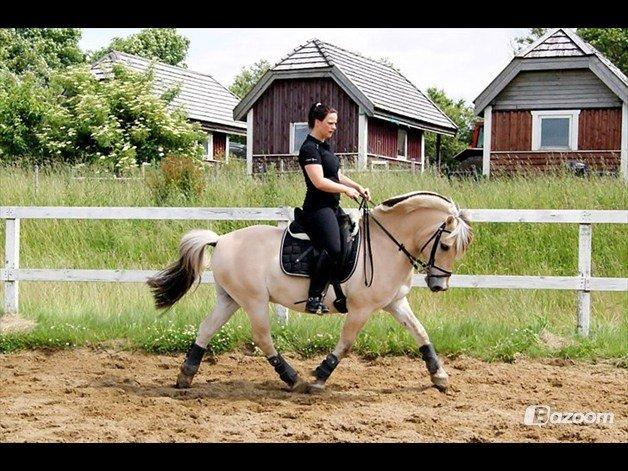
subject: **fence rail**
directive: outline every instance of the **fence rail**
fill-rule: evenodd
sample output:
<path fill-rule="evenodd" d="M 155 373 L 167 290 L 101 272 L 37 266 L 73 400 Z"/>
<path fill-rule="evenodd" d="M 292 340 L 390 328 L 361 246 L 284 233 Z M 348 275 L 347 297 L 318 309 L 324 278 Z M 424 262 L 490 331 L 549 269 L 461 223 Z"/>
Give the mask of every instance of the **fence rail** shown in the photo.
<path fill-rule="evenodd" d="M 4 313 L 17 313 L 19 305 L 19 281 L 112 282 L 144 282 L 158 270 L 94 270 L 72 269 L 32 269 L 20 268 L 20 219 L 80 219 L 97 220 L 101 219 L 136 220 L 227 220 L 276 221 L 279 227 L 285 227 L 293 218 L 293 207 L 269 208 L 220 208 L 104 207 L 0 207 L 0 218 L 6 221 L 5 266 L 0 271 L 0 279 L 5 285 Z M 572 290 L 578 292 L 578 332 L 585 336 L 589 334 L 590 318 L 590 291 L 628 291 L 628 278 L 607 278 L 591 276 L 591 250 L 592 224 L 628 224 L 628 210 L 520 210 L 498 209 L 469 209 L 471 222 L 486 223 L 546 223 L 579 224 L 578 263 L 576 276 L 453 275 L 449 286 L 464 288 Z M 426 287 L 424 276 L 413 275 L 412 287 Z M 287 321 L 288 311 L 284 306 L 277 306 L 277 313 L 282 321 Z M 213 274 L 205 271 L 201 283 L 214 283 Z"/>

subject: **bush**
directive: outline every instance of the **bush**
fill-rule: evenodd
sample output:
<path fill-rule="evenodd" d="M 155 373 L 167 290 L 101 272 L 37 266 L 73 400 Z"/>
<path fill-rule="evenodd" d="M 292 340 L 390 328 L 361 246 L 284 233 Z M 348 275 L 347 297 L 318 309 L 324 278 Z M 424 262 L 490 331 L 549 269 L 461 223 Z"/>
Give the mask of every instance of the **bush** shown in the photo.
<path fill-rule="evenodd" d="M 144 74 L 131 71 L 119 65 L 113 65 L 113 79 L 98 81 L 87 67 L 77 67 L 55 75 L 51 81 L 56 93 L 56 99 L 48 114 L 41 137 L 45 148 L 55 159 L 73 163 L 99 163 L 107 165 L 111 170 L 121 173 L 141 163 L 159 161 L 164 155 L 175 153 L 199 157 L 202 152 L 201 142 L 205 137 L 198 124 L 190 124 L 181 110 L 169 111 L 165 101 L 154 95 L 152 91 L 152 76 L 151 72 Z"/>
<path fill-rule="evenodd" d="M 189 202 L 200 197 L 205 189 L 205 184 L 203 167 L 201 161 L 194 158 L 183 156 L 169 156 L 161 162 L 160 170 L 151 172 L 147 176 L 147 183 L 153 195 L 154 202 L 159 206 L 163 205 L 172 200 Z"/>

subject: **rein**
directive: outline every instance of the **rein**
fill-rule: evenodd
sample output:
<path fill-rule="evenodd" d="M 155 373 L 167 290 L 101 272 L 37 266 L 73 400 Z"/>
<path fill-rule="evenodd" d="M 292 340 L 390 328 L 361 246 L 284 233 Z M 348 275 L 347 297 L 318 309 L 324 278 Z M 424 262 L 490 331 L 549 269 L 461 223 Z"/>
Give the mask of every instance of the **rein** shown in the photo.
<path fill-rule="evenodd" d="M 423 269 L 428 277 L 433 277 L 437 278 L 444 277 L 449 277 L 452 273 L 435 265 L 435 253 L 443 233 L 452 233 L 445 228 L 447 223 L 443 222 L 435 232 L 421 248 L 419 255 L 429 243 L 434 240 L 429 259 L 427 263 L 415 257 L 405 248 L 404 244 L 399 243 L 395 237 L 372 215 L 368 205 L 368 200 L 363 196 L 359 204 L 359 209 L 363 214 L 365 243 L 366 242 L 364 253 L 364 266 L 365 286 L 370 287 L 372 284 L 374 275 L 370 228 L 370 220 L 372 219 L 404 254 L 408 258 L 414 269 L 418 270 Z M 439 270 L 445 274 L 435 275 L 429 273 L 429 268 L 434 268 Z M 367 275 L 367 258 L 370 263 L 370 281 Z"/>

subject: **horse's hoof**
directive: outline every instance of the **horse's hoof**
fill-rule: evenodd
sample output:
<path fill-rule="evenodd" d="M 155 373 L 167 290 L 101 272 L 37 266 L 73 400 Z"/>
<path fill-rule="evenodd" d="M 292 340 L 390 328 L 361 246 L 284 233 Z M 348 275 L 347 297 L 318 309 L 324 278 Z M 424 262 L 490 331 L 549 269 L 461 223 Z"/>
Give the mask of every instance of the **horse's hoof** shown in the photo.
<path fill-rule="evenodd" d="M 195 375 L 194 373 L 190 374 L 186 371 L 185 365 L 182 366 L 178 375 L 176 385 L 175 383 L 175 388 L 182 389 L 186 389 L 191 387 L 192 382 Z"/>
<path fill-rule="evenodd" d="M 296 382 L 294 383 L 290 389 L 290 392 L 300 393 L 304 393 L 305 394 L 310 392 L 310 386 L 308 382 L 301 380 L 303 379 L 298 378 Z"/>
<path fill-rule="evenodd" d="M 437 373 L 431 375 L 431 380 L 434 386 L 441 392 L 445 392 L 449 386 L 449 376 L 443 371 L 437 371 Z"/>

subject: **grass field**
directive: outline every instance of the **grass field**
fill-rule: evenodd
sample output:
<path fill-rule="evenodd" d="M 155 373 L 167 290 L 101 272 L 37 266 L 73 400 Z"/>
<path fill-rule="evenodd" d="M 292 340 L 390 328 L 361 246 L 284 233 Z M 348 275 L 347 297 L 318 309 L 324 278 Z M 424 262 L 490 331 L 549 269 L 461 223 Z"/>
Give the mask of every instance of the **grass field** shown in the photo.
<path fill-rule="evenodd" d="M 615 359 L 622 364 L 628 363 L 628 293 L 593 293 L 591 336 L 582 340 L 575 335 L 577 293 L 573 292 L 530 290 L 485 290 L 456 288 L 437 294 L 415 288 L 410 296 L 411 305 L 425 326 L 439 352 L 451 355 L 465 354 L 488 359 L 512 360 L 517 355 Z M 0 336 L 0 351 L 32 347 L 62 347 L 114 341 L 129 348 L 140 348 L 152 351 L 183 351 L 194 337 L 198 323 L 213 307 L 213 287 L 204 285 L 185 297 L 169 314 L 160 318 L 154 309 L 146 286 L 138 284 L 20 282 L 20 309 L 22 316 L 38 321 L 35 331 L 25 334 Z M 256 222 L 22 220 L 20 264 L 23 268 L 160 269 L 175 258 L 180 237 L 190 228 L 209 228 L 221 234 Z M 428 174 L 421 175 L 347 172 L 353 179 L 370 188 L 376 202 L 413 190 L 432 190 L 453 198 L 463 208 L 553 209 L 627 209 L 626 185 L 619 179 L 596 177 L 585 179 L 563 175 L 483 181 L 449 180 Z M 475 223 L 475 240 L 466 256 L 455 268 L 455 274 L 576 275 L 577 269 L 578 225 Z M 37 188 L 32 171 L 0 167 L 0 206 L 156 206 L 153 196 L 142 181 L 74 180 L 66 169 L 41 171 Z M 202 196 L 192 202 L 174 194 L 166 204 L 173 206 L 271 207 L 300 205 L 305 191 L 301 174 L 278 175 L 271 173 L 262 178 L 246 179 L 241 162 L 233 162 L 219 172 L 209 171 L 206 176 L 207 186 Z M 337 341 L 343 318 L 292 314 L 287 328 L 274 323 L 273 332 L 278 348 L 308 355 L 328 352 Z M 593 276 L 628 277 L 628 229 L 623 225 L 593 225 Z M 376 313 L 360 335 L 354 350 L 362 355 L 419 354 L 411 336 L 387 314 Z M 237 348 L 253 348 L 247 318 L 240 310 L 212 341 L 211 348 L 216 352 Z M 0 250 L 4 250 L 4 226 L 0 224 Z M 343 199 L 343 207 L 356 207 L 354 202 Z"/>

